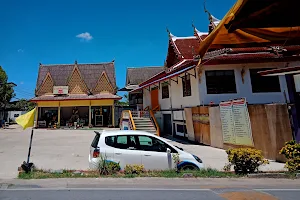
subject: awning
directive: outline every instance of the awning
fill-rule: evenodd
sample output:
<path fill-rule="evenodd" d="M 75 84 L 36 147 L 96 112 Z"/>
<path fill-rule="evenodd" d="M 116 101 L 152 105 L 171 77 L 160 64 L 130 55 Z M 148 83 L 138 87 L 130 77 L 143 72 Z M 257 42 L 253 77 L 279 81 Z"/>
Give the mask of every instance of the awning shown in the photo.
<path fill-rule="evenodd" d="M 281 68 L 269 70 L 262 71 L 258 72 L 260 75 L 265 76 L 274 76 L 290 74 L 300 74 L 300 66 L 296 66 L 298 67 L 291 67 Z"/>
<path fill-rule="evenodd" d="M 131 91 L 132 92 L 143 89 L 144 88 L 155 84 L 161 82 L 172 78 L 188 71 L 194 68 L 195 68 L 196 65 L 195 64 L 193 65 L 178 71 L 174 73 L 168 75 L 162 78 L 155 80 L 152 82 L 139 87 L 139 88 L 136 89 Z"/>
<path fill-rule="evenodd" d="M 198 51 L 201 59 L 209 48 L 216 48 L 239 47 L 243 46 L 247 47 L 271 44 L 279 44 L 283 45 L 287 43 L 288 44 L 300 44 L 300 26 L 290 27 L 289 21 L 285 20 L 280 20 L 280 28 L 278 24 L 275 28 L 269 28 L 265 22 L 265 27 L 255 28 L 249 25 L 249 27 L 244 27 L 236 21 L 234 21 L 238 16 L 242 17 L 243 16 L 245 17 L 243 13 L 248 13 L 247 6 L 251 3 L 256 5 L 251 7 L 251 12 L 256 13 L 257 17 L 253 17 L 251 23 L 259 23 L 258 20 L 264 20 L 260 17 L 264 16 L 259 11 L 262 7 L 267 5 L 263 1 L 251 0 L 238 0 L 235 4 L 228 12 L 218 25 L 200 44 Z M 293 2 L 294 4 L 287 5 L 290 9 L 298 4 L 294 5 L 296 0 L 286 0 L 286 2 Z M 288 9 L 285 9 L 281 12 L 287 14 L 291 11 Z M 284 0 L 274 0 L 271 2 L 279 2 Z M 292 20 L 298 20 L 297 26 L 300 23 L 297 17 L 296 19 L 289 19 Z M 272 10 L 268 10 L 269 14 L 276 11 Z M 228 28 L 232 28 L 232 32 L 228 32 Z"/>

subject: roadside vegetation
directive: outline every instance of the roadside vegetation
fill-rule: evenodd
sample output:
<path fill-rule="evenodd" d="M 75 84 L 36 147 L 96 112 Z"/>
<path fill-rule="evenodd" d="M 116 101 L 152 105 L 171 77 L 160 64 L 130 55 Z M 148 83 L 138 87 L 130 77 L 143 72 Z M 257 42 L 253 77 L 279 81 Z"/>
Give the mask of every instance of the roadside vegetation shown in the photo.
<path fill-rule="evenodd" d="M 60 178 L 125 178 L 146 177 L 152 177 L 175 178 L 234 178 L 241 177 L 241 175 L 237 175 L 231 172 L 223 172 L 213 169 L 205 169 L 190 171 L 184 171 L 176 172 L 175 170 L 153 171 L 141 171 L 135 170 L 135 166 L 127 166 L 127 170 L 122 170 L 112 174 L 102 175 L 99 174 L 99 171 L 84 171 L 68 170 L 64 170 L 57 172 L 53 172 L 46 170 L 35 170 L 29 173 L 20 172 L 18 178 L 21 179 L 37 179 Z M 141 168 L 141 166 L 138 167 Z"/>

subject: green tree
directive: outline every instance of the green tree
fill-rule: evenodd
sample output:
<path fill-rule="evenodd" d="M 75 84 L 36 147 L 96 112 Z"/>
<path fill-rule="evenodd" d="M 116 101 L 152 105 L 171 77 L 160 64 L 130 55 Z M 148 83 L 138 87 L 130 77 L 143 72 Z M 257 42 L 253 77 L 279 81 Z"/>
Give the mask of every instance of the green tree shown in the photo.
<path fill-rule="evenodd" d="M 29 101 L 25 99 L 20 99 L 13 107 L 15 108 L 13 109 L 25 111 L 29 111 L 31 110 L 36 106 L 35 103 Z"/>
<path fill-rule="evenodd" d="M 128 94 L 124 94 L 124 99 L 123 97 L 124 101 L 120 101 L 120 100 L 116 102 L 117 105 L 124 106 L 128 106 L 129 105 Z"/>
<path fill-rule="evenodd" d="M 0 109 L 6 110 L 5 109 L 6 107 L 12 98 L 15 96 L 13 88 L 14 85 L 10 83 L 8 83 L 8 77 L 6 73 L 2 67 L 0 65 Z"/>

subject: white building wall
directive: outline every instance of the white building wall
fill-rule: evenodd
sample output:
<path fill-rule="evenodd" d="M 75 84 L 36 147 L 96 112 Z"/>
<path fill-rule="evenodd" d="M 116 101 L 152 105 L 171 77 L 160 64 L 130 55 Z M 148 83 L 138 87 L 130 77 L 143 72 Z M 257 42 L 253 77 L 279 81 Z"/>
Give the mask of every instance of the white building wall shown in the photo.
<path fill-rule="evenodd" d="M 149 90 L 148 92 L 148 90 L 144 88 L 143 91 L 143 108 L 144 110 L 147 106 L 151 107 L 151 95 Z"/>
<path fill-rule="evenodd" d="M 199 94 L 198 76 L 196 72 L 196 79 L 194 76 L 190 76 L 191 84 L 191 96 L 183 97 L 183 92 L 182 79 L 178 77 L 178 83 L 175 82 L 170 80 L 167 80 L 160 83 L 161 84 L 165 82 L 167 82 L 171 85 L 168 85 L 169 89 L 169 98 L 162 99 L 162 91 L 161 86 L 160 84 L 159 91 L 159 99 L 160 109 L 163 110 L 176 109 L 180 109 L 186 107 L 193 107 L 199 105 L 200 105 Z M 146 89 L 143 89 L 143 102 L 144 108 L 148 106 L 152 107 L 151 106 L 151 92 Z M 195 74 L 194 70 L 191 70 L 187 72 L 191 73 L 189 74 Z M 176 76 L 175 78 L 174 76 L 173 80 L 177 80 Z M 184 74 L 184 73 L 180 75 L 181 76 L 185 75 Z M 151 85 L 150 89 L 151 91 L 151 87 L 155 87 Z M 155 85 L 158 86 L 158 83 Z"/>
<path fill-rule="evenodd" d="M 178 109 L 186 107 L 193 107 L 199 105 L 200 105 L 199 95 L 198 80 L 198 76 L 196 72 L 196 79 L 194 76 L 190 76 L 191 84 L 191 96 L 183 97 L 183 92 L 182 79 L 178 77 L 178 85 L 176 82 L 172 81 L 171 82 L 171 87 L 170 92 L 172 103 L 172 108 L 174 109 Z M 194 70 L 189 70 L 191 71 L 187 71 L 191 74 L 195 74 Z M 177 80 L 176 76 L 173 80 Z M 183 76 L 184 74 L 180 75 Z"/>
<path fill-rule="evenodd" d="M 251 82 L 250 73 L 249 69 L 260 68 L 273 68 L 284 67 L 287 63 L 262 63 L 258 64 L 257 63 L 253 64 L 246 64 L 224 65 L 214 65 L 204 66 L 203 71 L 201 77 L 201 82 L 199 82 L 199 94 L 201 105 L 206 105 L 213 101 L 214 104 L 218 104 L 222 101 L 238 98 L 245 97 L 249 104 L 254 104 L 277 103 L 286 103 L 284 91 L 286 94 L 287 101 L 289 101 L 288 90 L 286 81 L 284 76 L 279 76 L 279 80 L 281 89 L 281 92 L 256 93 L 252 93 L 252 87 Z M 234 69 L 236 82 L 237 93 L 231 94 L 207 94 L 206 82 L 205 71 L 208 70 L 230 70 Z M 242 81 L 241 71 L 244 67 L 245 72 L 244 79 L 244 84 Z M 289 66 L 295 66 L 300 64 L 300 62 L 294 62 L 289 64 Z"/>
<path fill-rule="evenodd" d="M 8 111 L 7 121 L 13 120 L 13 121 L 17 120 L 15 119 L 21 115 L 26 113 L 26 111 Z"/>
<path fill-rule="evenodd" d="M 162 84 L 161 87 L 159 89 L 159 99 L 160 109 L 163 110 L 171 109 L 171 105 L 170 102 L 171 98 L 170 89 L 170 80 L 167 80 L 163 82 L 160 84 L 164 83 L 168 83 L 169 93 L 169 98 L 162 99 Z"/>

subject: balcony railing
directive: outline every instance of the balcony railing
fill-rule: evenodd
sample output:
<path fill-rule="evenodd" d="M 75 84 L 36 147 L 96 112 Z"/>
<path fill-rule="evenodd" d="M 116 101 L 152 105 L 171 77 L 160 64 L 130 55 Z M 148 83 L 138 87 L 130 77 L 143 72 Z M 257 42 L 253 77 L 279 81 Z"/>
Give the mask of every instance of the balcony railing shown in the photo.
<path fill-rule="evenodd" d="M 150 114 L 149 111 L 131 111 L 132 117 L 139 118 L 141 117 L 146 118 L 150 118 Z"/>

